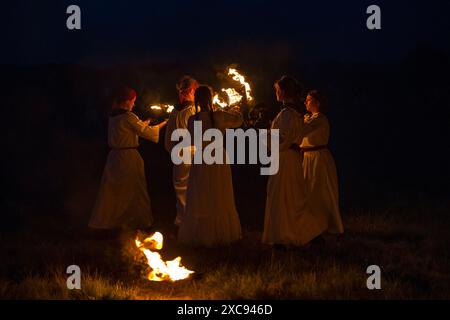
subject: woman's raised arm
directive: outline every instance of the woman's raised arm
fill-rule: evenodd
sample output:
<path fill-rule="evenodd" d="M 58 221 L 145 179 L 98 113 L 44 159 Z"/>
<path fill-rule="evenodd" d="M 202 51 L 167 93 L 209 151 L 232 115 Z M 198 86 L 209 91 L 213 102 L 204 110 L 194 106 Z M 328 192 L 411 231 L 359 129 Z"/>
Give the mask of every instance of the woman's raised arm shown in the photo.
<path fill-rule="evenodd" d="M 137 135 L 143 138 L 151 141 L 157 143 L 159 140 L 159 135 L 160 129 L 166 125 L 167 121 L 167 120 L 157 125 L 153 126 L 149 126 L 150 122 L 150 120 L 143 121 L 139 119 L 136 115 L 132 114 L 130 114 L 128 118 L 128 122 Z"/>

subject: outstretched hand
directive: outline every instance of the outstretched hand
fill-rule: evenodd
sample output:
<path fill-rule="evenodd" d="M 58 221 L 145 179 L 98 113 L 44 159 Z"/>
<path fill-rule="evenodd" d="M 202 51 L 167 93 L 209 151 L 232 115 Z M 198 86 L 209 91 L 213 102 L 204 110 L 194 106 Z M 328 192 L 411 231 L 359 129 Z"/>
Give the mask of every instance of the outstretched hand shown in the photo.
<path fill-rule="evenodd" d="M 162 128 L 167 124 L 168 120 L 165 120 L 159 124 L 158 125 L 159 128 L 161 129 Z"/>

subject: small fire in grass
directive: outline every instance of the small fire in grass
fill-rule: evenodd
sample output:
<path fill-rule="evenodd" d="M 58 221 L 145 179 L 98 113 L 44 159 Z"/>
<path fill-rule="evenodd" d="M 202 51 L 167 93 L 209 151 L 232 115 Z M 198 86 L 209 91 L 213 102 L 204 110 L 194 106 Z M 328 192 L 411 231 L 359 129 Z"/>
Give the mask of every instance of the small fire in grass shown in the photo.
<path fill-rule="evenodd" d="M 181 258 L 180 256 L 171 261 L 166 261 L 162 260 L 161 255 L 153 250 L 161 250 L 163 246 L 163 236 L 160 232 L 156 232 L 142 241 L 137 237 L 135 240 L 136 247 L 146 256 L 148 265 L 151 270 L 148 275 L 147 279 L 151 281 L 175 281 L 188 278 L 194 271 L 189 270 L 180 264 Z"/>

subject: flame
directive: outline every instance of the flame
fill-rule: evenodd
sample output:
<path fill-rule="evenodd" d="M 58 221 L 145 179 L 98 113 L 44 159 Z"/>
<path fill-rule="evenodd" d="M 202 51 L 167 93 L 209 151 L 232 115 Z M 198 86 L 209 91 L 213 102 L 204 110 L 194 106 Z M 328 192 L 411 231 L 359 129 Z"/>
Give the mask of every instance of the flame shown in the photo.
<path fill-rule="evenodd" d="M 153 110 L 159 110 L 157 111 L 163 110 L 167 113 L 171 113 L 174 109 L 174 105 L 170 105 L 166 104 L 156 105 L 157 104 L 149 106 L 151 107 L 149 108 Z"/>
<path fill-rule="evenodd" d="M 174 109 L 174 106 L 172 105 L 168 105 L 166 111 L 167 113 L 171 113 Z"/>
<path fill-rule="evenodd" d="M 241 102 L 244 97 L 235 90 L 236 89 L 230 88 L 222 88 L 221 91 L 225 93 L 229 101 L 227 102 L 222 101 L 216 93 L 213 99 L 213 104 L 215 104 L 222 108 L 235 105 Z M 247 101 L 251 101 L 254 99 L 251 95 L 251 88 L 248 82 L 245 81 L 245 77 L 240 74 L 237 70 L 233 68 L 229 68 L 227 75 L 232 77 L 232 80 L 239 82 L 245 88 L 246 96 Z"/>
<path fill-rule="evenodd" d="M 136 247 L 146 256 L 148 265 L 151 269 L 147 279 L 151 281 L 163 281 L 167 280 L 174 281 L 185 279 L 189 277 L 194 271 L 189 270 L 180 265 L 181 257 L 178 257 L 171 261 L 166 262 L 162 260 L 160 254 L 151 250 L 161 250 L 163 246 L 163 234 L 156 232 L 141 242 L 137 237 L 135 240 Z"/>
<path fill-rule="evenodd" d="M 224 108 L 228 106 L 228 104 L 227 103 L 220 100 L 218 94 L 216 94 L 213 99 L 213 104 L 216 104 L 220 106 L 218 107 Z"/>
<path fill-rule="evenodd" d="M 233 105 L 239 103 L 242 99 L 243 98 L 236 90 L 232 88 L 227 88 L 229 89 L 222 89 L 222 91 L 226 93 L 228 97 L 229 103 L 229 105 Z"/>
<path fill-rule="evenodd" d="M 248 101 L 252 101 L 253 99 L 251 95 L 251 89 L 249 83 L 245 81 L 245 77 L 240 74 L 237 70 L 233 68 L 229 68 L 228 75 L 232 75 L 233 76 L 232 79 L 242 84 L 245 88 L 247 99 Z"/>

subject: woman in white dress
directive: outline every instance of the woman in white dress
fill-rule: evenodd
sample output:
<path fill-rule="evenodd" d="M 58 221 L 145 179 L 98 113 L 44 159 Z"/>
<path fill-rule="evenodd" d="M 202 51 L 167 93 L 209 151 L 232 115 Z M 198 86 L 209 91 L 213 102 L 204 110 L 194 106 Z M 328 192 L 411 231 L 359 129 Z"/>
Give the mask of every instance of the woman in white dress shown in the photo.
<path fill-rule="evenodd" d="M 301 164 L 302 158 L 299 145 L 302 140 L 303 122 L 303 115 L 300 107 L 301 103 L 301 87 L 295 79 L 284 75 L 275 85 L 277 100 L 283 103 L 282 109 L 272 123 L 271 129 L 279 129 L 279 172 L 269 177 L 267 192 L 263 238 L 263 243 L 275 245 L 288 245 L 301 246 L 306 244 L 323 232 L 324 228 L 324 223 L 313 215 L 307 203 L 306 188 Z"/>
<path fill-rule="evenodd" d="M 230 166 L 225 162 L 221 164 L 206 164 L 203 160 L 201 164 L 192 164 L 190 171 L 188 185 L 186 211 L 179 228 L 178 239 L 180 243 L 191 246 L 197 246 L 212 247 L 231 244 L 241 238 L 241 227 L 239 217 L 235 207 L 231 170 Z M 213 111 L 212 92 L 208 86 L 200 86 L 195 93 L 195 102 L 197 113 L 189 119 L 188 126 L 191 137 L 194 137 L 194 121 L 200 121 L 202 125 L 202 133 L 208 129 L 213 128 L 218 129 L 224 132 L 226 128 L 232 128 L 239 127 L 243 121 L 241 112 Z M 203 150 L 207 147 L 210 142 L 203 142 Z M 223 149 L 224 157 L 226 157 L 226 153 Z"/>
<path fill-rule="evenodd" d="M 327 222 L 327 226 L 326 230 L 328 233 L 339 234 L 344 233 L 344 229 L 339 208 L 338 181 L 336 168 L 334 160 L 330 152 L 327 147 L 330 131 L 328 119 L 322 111 L 324 106 L 324 98 L 318 91 L 314 90 L 308 93 L 305 101 L 305 105 L 309 113 L 305 118 L 305 134 L 300 146 L 304 155 L 303 160 L 303 168 L 309 203 L 314 215 Z"/>
<path fill-rule="evenodd" d="M 171 138 L 172 133 L 177 129 L 187 129 L 188 121 L 191 116 L 195 114 L 194 95 L 195 91 L 199 86 L 196 80 L 189 76 L 185 76 L 177 83 L 177 88 L 179 95 L 179 104 L 176 105 L 169 118 L 165 134 L 165 147 L 168 152 L 171 153 L 174 146 L 177 142 L 172 141 Z M 177 213 L 174 224 L 179 226 L 180 224 L 186 208 L 186 194 L 190 168 L 190 164 L 184 163 L 173 166 L 172 176 L 173 184 L 176 196 L 176 203 Z"/>
<path fill-rule="evenodd" d="M 138 145 L 138 136 L 158 143 L 160 129 L 164 126 L 165 122 L 155 126 L 149 126 L 149 121 L 141 121 L 132 111 L 136 98 L 136 92 L 132 89 L 126 88 L 119 94 L 109 118 L 108 131 L 108 144 L 111 149 L 103 173 L 100 187 L 88 227 L 100 229 L 117 229 L 123 227 L 142 228 L 149 227 L 152 222 L 152 215 L 144 169 L 144 163 L 137 149 Z"/>

